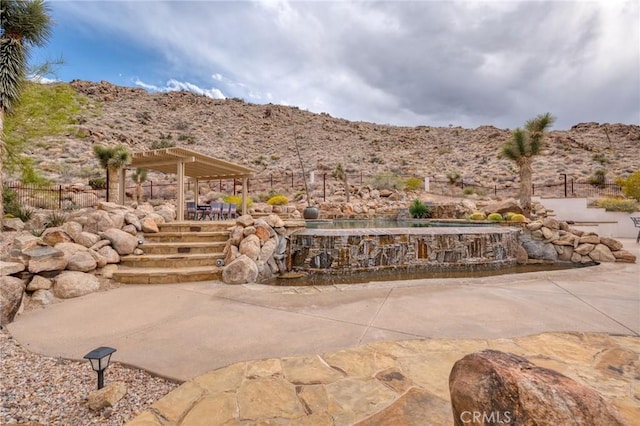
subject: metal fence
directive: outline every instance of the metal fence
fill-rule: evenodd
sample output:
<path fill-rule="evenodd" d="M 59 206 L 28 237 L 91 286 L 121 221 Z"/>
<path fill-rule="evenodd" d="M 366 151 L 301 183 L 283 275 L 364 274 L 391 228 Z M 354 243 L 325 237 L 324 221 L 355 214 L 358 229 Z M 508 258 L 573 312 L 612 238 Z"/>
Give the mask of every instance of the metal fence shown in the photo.
<path fill-rule="evenodd" d="M 83 185 L 32 185 L 15 182 L 8 182 L 4 185 L 15 192 L 18 204 L 36 208 L 69 210 L 95 206 L 102 200 L 106 199 L 106 189 L 90 189 Z M 620 186 L 614 183 L 595 184 L 568 179 L 556 184 L 545 184 L 533 183 L 532 188 L 533 195 L 545 197 L 619 197 L 623 196 Z M 480 195 L 505 198 L 518 196 L 519 188 L 513 184 L 486 186 L 466 182 L 462 179 L 458 181 L 441 180 L 429 178 L 429 192 L 443 195 L 458 196 L 475 193 Z M 304 190 L 305 184 L 301 173 L 284 172 L 258 176 L 248 179 L 248 194 L 257 195 L 278 192 L 299 192 Z M 359 189 L 366 185 L 376 188 L 386 187 L 390 189 L 402 188 L 407 179 L 415 176 L 381 175 L 358 174 L 348 174 L 346 180 L 351 188 Z M 164 199 L 176 199 L 176 183 L 159 183 L 149 180 L 140 186 L 128 186 L 125 191 L 129 200 L 133 200 L 139 191 L 143 200 Z M 337 188 L 344 188 L 344 179 L 338 179 L 330 173 L 308 173 L 306 177 L 309 190 L 316 199 L 327 200 Z M 199 186 L 224 194 L 237 194 L 243 190 L 241 180 L 227 179 L 200 182 Z M 186 182 L 185 191 L 196 191 L 194 182 Z"/>

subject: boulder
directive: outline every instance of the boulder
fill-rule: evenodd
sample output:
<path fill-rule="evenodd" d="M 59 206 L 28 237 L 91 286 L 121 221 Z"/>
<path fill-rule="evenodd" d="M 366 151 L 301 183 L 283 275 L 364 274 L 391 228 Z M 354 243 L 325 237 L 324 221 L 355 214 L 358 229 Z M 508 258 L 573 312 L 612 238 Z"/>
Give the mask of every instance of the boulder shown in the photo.
<path fill-rule="evenodd" d="M 95 261 L 96 262 L 97 268 L 101 268 L 107 265 L 109 263 L 108 262 L 107 258 L 98 253 L 97 251 L 93 250 L 89 250 L 88 253 L 92 256 Z"/>
<path fill-rule="evenodd" d="M 544 226 L 540 229 L 542 233 L 542 237 L 546 240 L 550 241 L 556 239 L 557 239 L 557 235 L 555 234 L 553 230 L 545 226 Z"/>
<path fill-rule="evenodd" d="M 52 303 L 56 299 L 52 291 L 47 289 L 39 289 L 34 291 L 31 297 L 31 301 L 38 304 L 43 305 L 48 305 Z"/>
<path fill-rule="evenodd" d="M 83 228 L 81 224 L 75 221 L 69 221 L 64 223 L 61 227 L 72 239 L 75 243 L 77 239 L 82 232 Z"/>
<path fill-rule="evenodd" d="M 535 231 L 541 229 L 543 225 L 541 221 L 536 221 L 526 224 L 526 228 L 531 231 Z"/>
<path fill-rule="evenodd" d="M 158 226 L 167 222 L 164 217 L 154 212 L 155 213 L 152 213 L 145 217 L 152 219 Z"/>
<path fill-rule="evenodd" d="M 114 407 L 125 395 L 127 391 L 127 387 L 125 383 L 121 382 L 114 382 L 106 385 L 101 389 L 93 391 L 88 395 L 88 406 L 91 410 L 96 411 L 109 407 Z"/>
<path fill-rule="evenodd" d="M 273 237 L 266 241 L 261 248 L 259 254 L 258 259 L 266 262 L 273 256 L 276 250 L 278 243 L 277 238 Z"/>
<path fill-rule="evenodd" d="M 623 248 L 623 244 L 619 241 L 615 239 L 606 237 L 600 237 L 600 243 L 606 245 L 612 252 L 615 251 L 622 250 Z"/>
<path fill-rule="evenodd" d="M 559 255 L 558 259 L 561 261 L 568 262 L 572 260 L 573 253 L 574 251 L 573 246 L 555 246 L 558 247 L 562 247 L 562 253 L 559 253 Z"/>
<path fill-rule="evenodd" d="M 148 233 L 158 233 L 159 229 L 158 225 L 155 220 L 151 217 L 145 217 L 140 223 L 141 229 L 143 232 Z"/>
<path fill-rule="evenodd" d="M 536 424 L 563 425 L 573 424 L 596 425 L 625 425 L 626 423 L 615 407 L 607 401 L 594 390 L 571 379 L 553 370 L 536 366 L 523 357 L 495 350 L 486 350 L 467 355 L 455 363 L 449 377 L 449 386 L 455 426 L 460 426 L 471 423 L 474 413 L 488 417 L 474 424 L 503 424 L 532 425 Z"/>
<path fill-rule="evenodd" d="M 224 256 L 224 261 L 225 265 L 228 265 L 234 260 L 240 256 L 239 250 L 237 246 L 227 243 L 229 244 L 225 247 Z"/>
<path fill-rule="evenodd" d="M 28 271 L 32 273 L 37 273 L 47 271 L 53 271 L 64 270 L 67 265 L 67 260 L 65 257 L 63 252 L 52 247 L 46 246 L 36 246 L 38 247 L 23 251 L 23 254 L 29 258 Z"/>
<path fill-rule="evenodd" d="M 24 282 L 19 278 L 11 276 L 2 276 L 0 279 L 0 325 L 3 326 L 12 322 L 21 305 L 25 287 Z"/>
<path fill-rule="evenodd" d="M 122 227 L 121 230 L 131 235 L 136 236 L 138 232 L 134 225 L 127 224 Z"/>
<path fill-rule="evenodd" d="M 100 234 L 99 233 L 115 227 L 115 225 L 110 215 L 106 211 L 102 210 L 97 210 L 90 213 L 87 217 L 87 221 L 84 227 L 84 231 L 89 232 L 96 234 Z"/>
<path fill-rule="evenodd" d="M 259 271 L 255 262 L 245 255 L 241 255 L 226 266 L 223 271 L 223 281 L 228 284 L 238 284 L 253 283 L 257 279 Z"/>
<path fill-rule="evenodd" d="M 127 212 L 124 216 L 124 220 L 126 224 L 132 225 L 135 227 L 137 231 L 141 231 L 142 230 L 142 226 L 140 220 L 137 215 L 131 212 Z"/>
<path fill-rule="evenodd" d="M 580 244 L 575 248 L 574 252 L 580 255 L 587 255 L 595 248 L 595 244 Z"/>
<path fill-rule="evenodd" d="M 92 254 L 87 251 L 85 252 L 77 252 L 68 257 L 68 263 L 66 269 L 68 270 L 75 271 L 88 272 L 96 269 L 98 265 L 96 259 L 92 255 Z"/>
<path fill-rule="evenodd" d="M 248 236 L 256 233 L 256 229 L 255 226 L 251 225 L 243 228 L 242 235 L 243 237 L 247 237 Z"/>
<path fill-rule="evenodd" d="M 548 218 L 544 218 L 542 222 L 543 226 L 548 228 L 552 230 L 559 230 L 560 228 L 560 223 L 557 219 L 550 217 L 546 217 Z"/>
<path fill-rule="evenodd" d="M 510 212 L 514 213 L 523 214 L 523 211 L 518 202 L 514 198 L 510 198 L 505 200 L 491 203 L 484 207 L 482 210 L 485 214 L 497 213 L 504 214 Z"/>
<path fill-rule="evenodd" d="M 630 252 L 626 250 L 620 250 L 612 252 L 612 253 L 616 259 L 617 262 L 634 263 L 636 262 L 636 256 L 634 255 Z"/>
<path fill-rule="evenodd" d="M 276 234 L 272 227 L 267 224 L 263 219 L 259 219 L 254 224 L 256 231 L 256 235 L 260 240 L 262 242 L 268 241 L 271 237 L 276 235 Z"/>
<path fill-rule="evenodd" d="M 241 255 L 245 255 L 249 257 L 253 261 L 257 260 L 260 253 L 261 246 L 259 238 L 254 234 L 248 236 L 242 240 L 239 247 L 239 251 Z"/>
<path fill-rule="evenodd" d="M 236 220 L 236 224 L 243 227 L 252 226 L 254 223 L 254 218 L 250 215 L 246 214 L 248 215 L 243 215 L 238 217 Z"/>
<path fill-rule="evenodd" d="M 516 249 L 516 263 L 520 265 L 522 265 L 527 264 L 528 260 L 528 254 L 524 247 L 520 246 L 519 245 Z"/>
<path fill-rule="evenodd" d="M 0 261 L 0 276 L 4 276 L 11 275 L 21 272 L 26 268 L 24 264 L 19 262 L 10 262 Z"/>
<path fill-rule="evenodd" d="M 39 275 L 34 275 L 29 283 L 26 288 L 27 291 L 48 290 L 52 287 L 52 282 L 50 279 L 43 277 Z"/>
<path fill-rule="evenodd" d="M 536 241 L 531 240 L 527 241 L 523 241 L 522 246 L 526 251 L 529 258 L 534 259 L 553 260 L 553 261 L 557 260 L 558 256 L 557 252 L 552 244 L 541 241 Z"/>
<path fill-rule="evenodd" d="M 107 245 L 97 250 L 97 253 L 106 259 L 107 264 L 116 264 L 120 262 L 120 256 L 117 251 L 115 251 L 112 247 Z"/>
<path fill-rule="evenodd" d="M 600 262 L 615 262 L 616 260 L 615 256 L 613 255 L 611 251 L 606 245 L 602 244 L 597 244 L 592 251 L 590 251 L 588 255 L 593 261 Z"/>
<path fill-rule="evenodd" d="M 53 289 L 54 295 L 59 298 L 65 299 L 77 297 L 97 291 L 100 288 L 98 280 L 94 275 L 78 271 L 64 271 L 55 278 Z"/>
<path fill-rule="evenodd" d="M 275 228 L 280 228 L 285 226 L 284 220 L 278 215 L 276 214 L 271 214 L 264 219 L 265 221 L 270 227 Z"/>
<path fill-rule="evenodd" d="M 20 232 L 24 230 L 25 226 L 24 222 L 19 218 L 5 218 L 3 222 L 3 224 L 4 230 L 9 231 L 15 231 Z"/>
<path fill-rule="evenodd" d="M 63 228 L 57 227 L 52 228 L 47 228 L 43 233 L 41 239 L 48 245 L 52 247 L 60 243 L 68 243 L 73 241 L 71 237 Z"/>
<path fill-rule="evenodd" d="M 591 244 L 595 245 L 600 244 L 600 238 L 598 235 L 588 234 L 589 235 L 584 235 L 579 238 L 579 244 Z"/>
<path fill-rule="evenodd" d="M 175 210 L 171 209 L 170 208 L 169 206 L 165 205 L 155 211 L 155 215 L 157 215 L 163 218 L 164 222 L 163 223 L 171 222 L 175 219 L 176 215 L 175 214 Z"/>
<path fill-rule="evenodd" d="M 125 255 L 133 253 L 138 244 L 138 238 L 130 234 L 119 229 L 111 228 L 101 233 L 100 236 L 110 241 L 113 248 L 117 251 L 120 256 Z"/>
<path fill-rule="evenodd" d="M 100 236 L 96 234 L 91 233 L 87 232 L 81 232 L 74 240 L 76 243 L 82 245 L 86 247 L 91 247 L 101 240 Z"/>
<path fill-rule="evenodd" d="M 120 213 L 124 216 L 129 210 L 126 206 L 113 202 L 112 202 L 100 201 L 97 206 L 97 210 L 102 210 L 106 212 L 113 213 Z"/>
<path fill-rule="evenodd" d="M 12 244 L 13 249 L 23 252 L 30 249 L 34 248 L 40 245 L 46 245 L 40 238 L 33 235 L 29 233 L 25 233 L 16 236 L 13 241 L 13 246 Z"/>
<path fill-rule="evenodd" d="M 244 228 L 241 226 L 234 226 L 231 231 L 229 241 L 234 245 L 238 247 L 244 236 Z"/>

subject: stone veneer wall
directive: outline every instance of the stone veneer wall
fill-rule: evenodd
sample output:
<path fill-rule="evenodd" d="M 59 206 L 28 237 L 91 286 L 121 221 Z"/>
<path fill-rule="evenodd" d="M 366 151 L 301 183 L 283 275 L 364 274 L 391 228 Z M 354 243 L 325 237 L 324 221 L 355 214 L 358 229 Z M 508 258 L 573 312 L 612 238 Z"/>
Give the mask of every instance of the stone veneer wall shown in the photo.
<path fill-rule="evenodd" d="M 521 229 L 515 228 L 457 227 L 445 228 L 411 228 L 312 230 L 307 229 L 299 231 L 290 236 L 288 255 L 291 268 L 298 269 L 339 273 L 386 268 L 411 268 L 424 267 L 446 269 L 461 269 L 481 266 L 486 267 L 515 264 L 517 252 L 520 246 L 518 239 Z"/>

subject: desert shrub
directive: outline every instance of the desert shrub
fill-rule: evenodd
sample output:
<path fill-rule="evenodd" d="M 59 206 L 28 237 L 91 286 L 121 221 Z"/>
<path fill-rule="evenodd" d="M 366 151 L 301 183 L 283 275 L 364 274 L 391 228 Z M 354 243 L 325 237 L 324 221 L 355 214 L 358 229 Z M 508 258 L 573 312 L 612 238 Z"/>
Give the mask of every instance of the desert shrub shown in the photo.
<path fill-rule="evenodd" d="M 470 187 L 467 187 L 463 189 L 463 194 L 468 195 L 474 194 L 475 192 L 474 188 Z"/>
<path fill-rule="evenodd" d="M 289 201 L 287 197 L 283 195 L 275 195 L 275 196 L 270 197 L 266 204 L 273 205 L 284 205 L 288 204 Z"/>
<path fill-rule="evenodd" d="M 609 162 L 609 161 L 604 154 L 600 153 L 595 153 L 592 157 L 593 161 L 597 162 L 604 166 L 605 164 Z"/>
<path fill-rule="evenodd" d="M 625 196 L 640 201 L 640 171 L 637 171 L 632 174 L 626 178 L 617 178 L 616 183 L 621 187 L 623 192 Z"/>
<path fill-rule="evenodd" d="M 27 206 L 19 205 L 17 205 L 14 210 L 8 213 L 12 214 L 15 218 L 16 217 L 20 219 L 24 222 L 28 222 L 33 217 L 34 211 L 33 209 Z"/>
<path fill-rule="evenodd" d="M 423 180 L 417 177 L 409 177 L 405 182 L 405 189 L 410 191 L 414 191 L 419 190 L 423 187 Z"/>
<path fill-rule="evenodd" d="M 486 218 L 485 214 L 481 212 L 474 212 L 469 216 L 469 220 L 474 220 L 478 221 L 481 220 L 485 220 Z"/>
<path fill-rule="evenodd" d="M 373 177 L 372 186 L 378 190 L 385 189 L 403 189 L 403 180 L 398 176 L 394 174 L 378 174 Z"/>
<path fill-rule="evenodd" d="M 421 201 L 418 199 L 414 199 L 413 203 L 409 206 L 409 212 L 413 218 L 431 218 L 431 209 Z"/>
<path fill-rule="evenodd" d="M 175 146 L 174 142 L 168 138 L 162 138 L 162 136 L 161 135 L 161 139 L 156 141 L 153 141 L 151 145 L 150 149 L 154 150 L 159 149 L 170 148 Z"/>
<path fill-rule="evenodd" d="M 638 203 L 634 200 L 605 197 L 599 199 L 594 202 L 597 207 L 603 208 L 607 211 L 613 211 L 633 213 L 633 212 L 637 211 Z"/>
<path fill-rule="evenodd" d="M 3 185 L 2 190 L 2 198 L 3 202 L 4 210 L 6 214 L 10 214 L 15 217 L 13 213 L 16 208 L 20 206 L 17 200 L 17 192 L 11 188 Z"/>
<path fill-rule="evenodd" d="M 504 220 L 503 216 L 499 213 L 492 213 L 488 215 L 487 219 L 490 221 L 496 221 L 494 222 L 502 221 Z"/>
<path fill-rule="evenodd" d="M 106 187 L 106 178 L 104 177 L 98 177 L 90 179 L 89 179 L 88 183 L 91 188 L 95 190 L 101 189 L 105 189 Z"/>
<path fill-rule="evenodd" d="M 524 215 L 520 214 L 513 214 L 509 217 L 508 215 L 507 219 L 508 221 L 515 222 L 524 222 L 526 221 L 526 217 Z"/>
<path fill-rule="evenodd" d="M 62 226 L 67 220 L 67 216 L 64 212 L 56 210 L 53 211 L 47 215 L 46 220 L 46 226 L 49 227 L 55 227 Z"/>
<path fill-rule="evenodd" d="M 235 204 L 239 210 L 242 206 L 242 197 L 237 195 L 226 195 L 222 197 L 223 202 L 231 204 Z M 247 208 L 251 207 L 252 203 L 252 201 L 249 197 L 247 200 Z"/>
<path fill-rule="evenodd" d="M 461 174 L 459 172 L 455 171 L 451 171 L 446 174 L 448 180 L 451 185 L 455 185 L 459 182 L 461 178 Z"/>
<path fill-rule="evenodd" d="M 587 180 L 588 183 L 595 187 L 599 187 L 600 188 L 604 186 L 606 178 L 606 170 L 602 169 L 598 169 L 592 176 L 590 176 Z"/>

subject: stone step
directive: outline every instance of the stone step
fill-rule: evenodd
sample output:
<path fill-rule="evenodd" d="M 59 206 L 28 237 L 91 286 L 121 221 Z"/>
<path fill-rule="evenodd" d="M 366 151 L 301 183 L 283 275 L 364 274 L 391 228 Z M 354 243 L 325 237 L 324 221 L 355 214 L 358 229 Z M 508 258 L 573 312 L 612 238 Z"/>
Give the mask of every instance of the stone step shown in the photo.
<path fill-rule="evenodd" d="M 170 232 L 148 233 L 145 234 L 145 244 L 148 242 L 180 242 L 184 243 L 205 242 L 226 242 L 229 238 L 229 231 L 194 231 L 192 232 Z"/>
<path fill-rule="evenodd" d="M 216 266 L 216 261 L 224 258 L 222 253 L 203 253 L 199 254 L 172 254 L 130 255 L 121 257 L 120 265 L 134 268 L 178 268 L 204 266 Z"/>
<path fill-rule="evenodd" d="M 167 284 L 193 282 L 215 280 L 221 280 L 222 276 L 222 269 L 214 266 L 183 267 L 181 268 L 129 268 L 121 266 L 118 271 L 114 272 L 113 277 L 117 282 L 128 284 Z"/>
<path fill-rule="evenodd" d="M 226 241 L 202 242 L 191 242 L 187 243 L 181 242 L 155 242 L 145 241 L 140 247 L 146 255 L 175 254 L 199 254 L 203 253 L 214 254 L 221 254 L 226 244 Z"/>
<path fill-rule="evenodd" d="M 170 222 L 159 225 L 159 228 L 162 233 L 169 232 L 204 232 L 227 231 L 230 227 L 235 225 L 235 221 L 184 221 L 182 222 Z"/>

